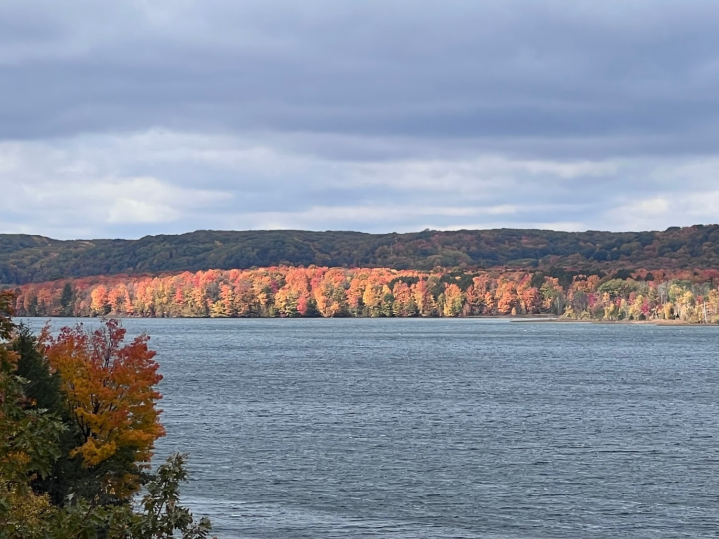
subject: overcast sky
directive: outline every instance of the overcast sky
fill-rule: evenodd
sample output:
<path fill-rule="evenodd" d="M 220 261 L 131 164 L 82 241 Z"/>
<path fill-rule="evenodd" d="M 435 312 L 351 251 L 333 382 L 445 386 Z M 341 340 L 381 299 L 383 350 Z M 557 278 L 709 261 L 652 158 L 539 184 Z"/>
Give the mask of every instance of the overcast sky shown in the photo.
<path fill-rule="evenodd" d="M 512 227 L 570 230 L 642 230 L 719 222 L 719 2 L 695 0 L 462 0 L 244 0 L 235 3 L 224 0 L 3 0 L 0 4 L 0 231 L 40 234 L 58 238 L 132 237 L 206 229 L 257 229 L 280 228 L 382 232 L 440 229 Z"/>

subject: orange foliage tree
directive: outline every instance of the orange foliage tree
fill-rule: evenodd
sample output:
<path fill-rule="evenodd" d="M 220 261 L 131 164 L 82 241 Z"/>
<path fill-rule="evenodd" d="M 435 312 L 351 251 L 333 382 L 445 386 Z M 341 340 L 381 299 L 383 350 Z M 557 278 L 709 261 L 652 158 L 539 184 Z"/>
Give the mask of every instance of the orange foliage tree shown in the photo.
<path fill-rule="evenodd" d="M 43 331 L 41 337 L 50 365 L 60 376 L 63 390 L 79 431 L 79 444 L 69 455 L 80 458 L 87 468 L 95 467 L 117 456 L 123 455 L 136 464 L 135 469 L 108 478 L 107 489 L 122 498 L 131 495 L 138 487 L 139 471 L 149 467 L 155 441 L 166 433 L 159 421 L 160 412 L 155 405 L 161 397 L 155 387 L 162 377 L 157 371 L 159 366 L 154 360 L 155 352 L 148 348 L 149 336 L 141 335 L 128 344 L 124 344 L 125 331 L 117 320 L 107 320 L 97 330 L 89 332 L 81 324 L 71 328 L 63 328 L 57 337 L 53 337 L 47 326 Z"/>

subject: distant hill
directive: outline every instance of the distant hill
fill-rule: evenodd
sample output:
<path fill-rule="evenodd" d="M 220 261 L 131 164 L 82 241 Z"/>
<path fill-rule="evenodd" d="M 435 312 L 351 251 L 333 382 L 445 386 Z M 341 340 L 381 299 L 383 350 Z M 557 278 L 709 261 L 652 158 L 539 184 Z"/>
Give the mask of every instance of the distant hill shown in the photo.
<path fill-rule="evenodd" d="M 486 268 L 499 267 L 582 270 L 655 269 L 698 269 L 719 268 L 719 225 L 697 225 L 683 228 L 673 227 L 661 232 L 562 232 L 539 230 L 499 229 L 493 230 L 429 231 L 400 234 L 371 234 L 355 232 L 315 232 L 284 230 L 268 231 L 200 231 L 179 235 L 148 236 L 137 240 L 84 240 L 62 241 L 39 236 L 0 234 L 0 284 L 20 284 L 94 275 L 134 274 L 260 267 L 280 265 L 311 265 L 341 267 L 381 267 L 397 269 L 430 269 L 437 266 Z"/>

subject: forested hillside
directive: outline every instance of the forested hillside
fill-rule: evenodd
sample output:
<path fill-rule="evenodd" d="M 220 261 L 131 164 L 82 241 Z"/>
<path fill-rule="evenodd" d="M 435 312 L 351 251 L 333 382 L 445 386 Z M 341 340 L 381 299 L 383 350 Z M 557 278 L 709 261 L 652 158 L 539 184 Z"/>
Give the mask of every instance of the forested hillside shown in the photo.
<path fill-rule="evenodd" d="M 562 268 L 580 271 L 629 269 L 702 269 L 719 267 L 719 225 L 685 227 L 674 227 L 662 232 L 586 232 L 576 233 L 535 230 L 502 229 L 481 231 L 469 230 L 447 232 L 429 231 L 401 234 L 370 234 L 354 232 L 260 231 L 199 231 L 182 235 L 148 236 L 138 240 L 116 240 L 60 241 L 38 236 L 18 235 L 0 235 L 0 284 L 10 285 L 98 275 L 137 274 L 278 266 L 379 267 L 402 270 L 406 269 L 427 270 L 437 267 L 480 268 L 502 267 L 551 269 Z"/>

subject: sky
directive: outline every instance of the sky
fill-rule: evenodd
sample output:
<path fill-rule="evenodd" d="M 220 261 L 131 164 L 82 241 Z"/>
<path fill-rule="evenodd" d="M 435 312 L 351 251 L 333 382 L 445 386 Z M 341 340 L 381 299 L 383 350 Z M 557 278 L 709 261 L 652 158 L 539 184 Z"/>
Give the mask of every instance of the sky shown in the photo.
<path fill-rule="evenodd" d="M 719 2 L 696 0 L 291 0 L 102 0 L 3 0 L 0 4 L 0 233 L 39 234 L 56 238 L 127 238 L 201 230 L 291 229 L 403 232 L 427 229 L 540 228 L 560 230 L 657 230 L 719 220 Z"/>

